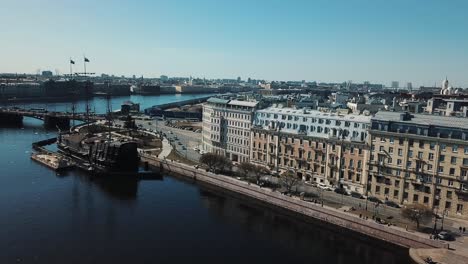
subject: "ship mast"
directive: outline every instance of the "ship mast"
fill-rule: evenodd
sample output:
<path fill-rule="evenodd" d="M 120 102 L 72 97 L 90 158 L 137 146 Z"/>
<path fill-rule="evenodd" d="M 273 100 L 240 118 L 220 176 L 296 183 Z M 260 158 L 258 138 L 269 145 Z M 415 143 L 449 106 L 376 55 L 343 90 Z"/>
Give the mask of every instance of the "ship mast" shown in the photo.
<path fill-rule="evenodd" d="M 111 134 L 112 116 L 112 109 L 111 100 L 110 85 L 110 81 L 108 81 L 107 86 L 107 92 L 106 97 L 107 107 L 106 111 L 107 111 L 108 132 L 108 141 L 111 142 Z"/>

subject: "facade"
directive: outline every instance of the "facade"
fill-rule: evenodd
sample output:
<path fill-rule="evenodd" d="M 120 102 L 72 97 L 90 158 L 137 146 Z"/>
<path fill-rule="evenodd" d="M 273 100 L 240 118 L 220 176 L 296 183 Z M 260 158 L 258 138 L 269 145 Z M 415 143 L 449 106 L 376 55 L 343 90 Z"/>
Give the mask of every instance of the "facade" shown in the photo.
<path fill-rule="evenodd" d="M 249 101 L 228 100 L 212 97 L 203 106 L 203 125 L 202 134 L 203 150 L 207 152 L 211 152 L 226 156 L 235 162 L 248 162 L 250 158 L 250 132 L 253 115 L 258 103 Z"/>
<path fill-rule="evenodd" d="M 372 119 L 370 133 L 369 186 L 370 194 L 385 200 L 390 200 L 402 204 L 420 203 L 432 208 L 440 214 L 468 218 L 468 142 L 468 119 L 463 118 L 391 112 L 379 112 Z"/>
<path fill-rule="evenodd" d="M 251 161 L 262 165 L 266 165 L 278 171 L 292 171 L 302 180 L 331 185 L 337 185 L 349 190 L 364 193 L 367 180 L 365 165 L 367 153 L 367 130 L 371 117 L 362 115 L 343 115 L 312 110 L 270 107 L 266 109 L 256 111 L 253 123 Z"/>

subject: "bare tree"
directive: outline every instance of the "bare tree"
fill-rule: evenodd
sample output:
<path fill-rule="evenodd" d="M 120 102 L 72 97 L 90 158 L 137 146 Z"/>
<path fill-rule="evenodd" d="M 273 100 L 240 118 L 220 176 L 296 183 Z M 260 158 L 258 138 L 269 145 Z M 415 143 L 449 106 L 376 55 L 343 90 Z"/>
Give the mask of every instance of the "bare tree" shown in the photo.
<path fill-rule="evenodd" d="M 201 156 L 199 160 L 200 163 L 205 165 L 207 166 L 209 171 L 214 171 L 216 167 L 218 161 L 218 157 L 219 155 L 212 153 L 206 153 Z"/>
<path fill-rule="evenodd" d="M 215 172 L 218 171 L 224 172 L 222 171 L 230 170 L 232 166 L 232 162 L 226 157 L 225 156 L 213 153 L 207 153 L 205 154 L 204 154 L 200 157 L 199 162 L 207 166 L 209 171 Z"/>
<path fill-rule="evenodd" d="M 261 177 L 269 173 L 269 169 L 265 167 L 246 162 L 243 162 L 239 164 L 238 168 L 238 172 L 239 176 L 247 177 L 252 178 L 258 183 L 260 181 Z"/>
<path fill-rule="evenodd" d="M 416 223 L 417 227 L 418 230 L 421 222 L 429 222 L 432 218 L 433 214 L 431 210 L 431 209 L 424 205 L 420 204 L 411 204 L 413 205 L 408 205 L 406 208 L 402 208 L 401 213 L 403 217 L 408 219 Z"/>
<path fill-rule="evenodd" d="M 286 188 L 287 192 L 291 192 L 292 189 L 297 185 L 300 180 L 293 172 L 287 171 L 289 172 L 284 172 L 284 173 L 280 175 L 280 179 L 279 179 L 282 185 Z"/>

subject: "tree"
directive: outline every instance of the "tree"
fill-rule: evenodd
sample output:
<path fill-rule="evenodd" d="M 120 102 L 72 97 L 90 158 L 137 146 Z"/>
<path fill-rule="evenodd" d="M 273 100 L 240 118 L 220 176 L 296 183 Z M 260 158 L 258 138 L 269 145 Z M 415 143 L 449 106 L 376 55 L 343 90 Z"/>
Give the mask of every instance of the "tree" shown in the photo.
<path fill-rule="evenodd" d="M 263 175 L 265 175 L 269 173 L 269 169 L 265 167 L 246 162 L 243 162 L 239 164 L 238 168 L 238 172 L 239 176 L 247 177 L 252 178 L 258 183 Z"/>
<path fill-rule="evenodd" d="M 286 188 L 287 192 L 289 192 L 293 189 L 292 188 L 296 186 L 300 180 L 293 172 L 289 171 L 288 172 L 284 172 L 284 173 L 280 175 L 280 183 Z"/>
<path fill-rule="evenodd" d="M 228 169 L 231 169 L 232 165 L 232 162 L 226 157 L 218 154 L 212 153 L 208 153 L 204 154 L 200 157 L 199 162 L 207 166 L 209 171 L 215 172 L 218 171 L 224 171 Z"/>
<path fill-rule="evenodd" d="M 429 222 L 431 219 L 433 215 L 431 209 L 424 205 L 420 204 L 411 204 L 413 205 L 409 205 L 405 208 L 402 208 L 401 213 L 403 217 L 408 219 L 414 222 L 416 222 L 417 228 L 418 230 L 421 222 Z"/>

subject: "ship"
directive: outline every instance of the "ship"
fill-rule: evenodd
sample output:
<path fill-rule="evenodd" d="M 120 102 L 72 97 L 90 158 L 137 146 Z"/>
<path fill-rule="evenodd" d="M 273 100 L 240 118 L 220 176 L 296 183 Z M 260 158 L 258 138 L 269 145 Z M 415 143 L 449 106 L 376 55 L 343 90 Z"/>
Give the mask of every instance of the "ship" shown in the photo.
<path fill-rule="evenodd" d="M 60 153 L 69 157 L 74 160 L 77 166 L 95 174 L 116 175 L 127 175 L 138 172 L 139 162 L 139 157 L 136 142 L 128 139 L 120 138 L 115 138 L 111 139 L 104 134 L 98 133 L 74 132 L 67 132 L 60 135 L 58 139 L 57 146 Z"/>

